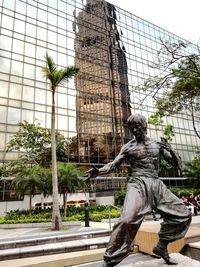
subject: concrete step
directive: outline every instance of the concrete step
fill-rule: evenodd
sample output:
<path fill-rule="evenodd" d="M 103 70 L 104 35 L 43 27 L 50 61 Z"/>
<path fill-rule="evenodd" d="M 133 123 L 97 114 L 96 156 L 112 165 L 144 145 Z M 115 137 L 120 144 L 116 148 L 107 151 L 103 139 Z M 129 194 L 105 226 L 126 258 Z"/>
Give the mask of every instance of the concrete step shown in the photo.
<path fill-rule="evenodd" d="M 122 267 L 126 266 L 135 262 L 136 263 L 143 262 L 149 262 L 155 259 L 155 258 L 149 255 L 141 253 L 135 253 L 130 255 L 126 258 L 120 263 L 116 266 Z M 102 261 L 98 261 L 94 262 L 90 262 L 77 265 L 71 265 L 74 267 L 101 267 L 102 265 Z M 64 267 L 70 266 L 66 264 Z M 144 266 L 142 265 L 140 265 L 140 267 Z"/>
<path fill-rule="evenodd" d="M 195 243 L 190 243 L 185 246 L 182 252 L 182 254 L 191 258 L 200 262 L 200 242 L 193 242 Z"/>
<path fill-rule="evenodd" d="M 103 249 L 98 249 L 82 251 L 77 252 L 65 253 L 51 255 L 43 256 L 38 256 L 25 258 L 15 259 L 0 261 L 0 267 L 31 267 L 63 267 L 66 265 L 72 266 L 74 265 L 92 262 L 100 260 L 102 260 L 105 249 L 106 248 L 101 248 Z"/>
<path fill-rule="evenodd" d="M 138 253 L 129 256 L 116 266 L 117 267 L 166 267 L 166 263 L 162 260 L 164 259 L 159 259 L 152 256 L 143 254 L 142 253 Z M 178 267 L 200 267 L 200 262 L 192 259 L 188 257 L 182 255 L 178 253 L 173 253 L 169 255 L 179 264 L 175 265 Z M 101 267 L 102 265 L 102 261 L 98 261 L 96 262 L 83 264 L 75 265 L 71 265 L 71 266 L 76 267 Z M 66 267 L 70 266 L 70 265 L 67 264 L 63 266 Z M 57 267 L 55 266 L 57 265 L 53 266 L 51 267 Z M 48 266 L 43 266 L 46 267 Z"/>
<path fill-rule="evenodd" d="M 78 251 L 95 250 L 93 249 L 105 248 L 109 240 L 109 236 L 101 236 L 90 238 L 89 238 L 85 236 L 84 235 L 82 239 L 72 241 L 72 239 L 68 241 L 52 243 L 49 243 L 31 246 L 18 247 L 16 248 L 4 249 L 0 250 L 0 261 L 11 259 L 39 256 L 55 254 L 62 253 L 66 253 Z"/>
<path fill-rule="evenodd" d="M 107 230 L 89 230 L 91 231 L 75 233 L 58 233 L 58 232 L 51 235 L 47 234 L 39 235 L 33 235 L 31 238 L 30 236 L 12 240 L 5 239 L 1 239 L 0 244 L 0 250 L 2 250 L 14 248 L 18 248 L 30 246 L 35 246 L 44 244 L 57 243 L 82 239 L 96 238 L 100 237 L 109 236 L 111 231 Z"/>

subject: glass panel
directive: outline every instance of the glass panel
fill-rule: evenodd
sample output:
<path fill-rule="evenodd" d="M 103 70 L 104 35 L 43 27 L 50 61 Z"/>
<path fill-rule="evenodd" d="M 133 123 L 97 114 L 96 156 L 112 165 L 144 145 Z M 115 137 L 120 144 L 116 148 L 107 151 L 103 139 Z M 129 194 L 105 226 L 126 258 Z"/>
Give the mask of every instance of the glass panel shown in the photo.
<path fill-rule="evenodd" d="M 47 12 L 41 9 L 38 9 L 38 20 L 40 20 L 44 22 L 47 22 Z"/>
<path fill-rule="evenodd" d="M 12 43 L 12 38 L 5 36 L 1 35 L 0 37 L 0 41 L 1 49 L 5 49 L 11 51 Z"/>
<path fill-rule="evenodd" d="M 13 25 L 14 19 L 8 16 L 4 15 L 2 17 L 2 28 L 7 28 L 5 29 L 13 30 Z"/>
<path fill-rule="evenodd" d="M 8 97 L 8 82 L 2 81 L 0 81 L 0 96 L 3 97 Z"/>
<path fill-rule="evenodd" d="M 37 29 L 37 38 L 45 41 L 47 40 L 47 30 L 43 28 L 39 27 Z"/>
<path fill-rule="evenodd" d="M 8 107 L 8 123 L 15 124 L 19 123 L 20 119 L 20 109 L 19 109 Z"/>
<path fill-rule="evenodd" d="M 20 1 L 16 1 L 16 11 L 20 13 L 21 14 L 25 15 L 26 13 L 26 3 Z"/>
<path fill-rule="evenodd" d="M 35 102 L 41 104 L 45 104 L 46 102 L 46 91 L 44 90 L 36 89 L 35 92 Z"/>
<path fill-rule="evenodd" d="M 33 18 L 37 18 L 37 9 L 31 5 L 27 5 L 27 16 L 29 16 Z"/>
<path fill-rule="evenodd" d="M 70 117 L 68 118 L 69 122 L 69 128 L 70 126 L 69 130 L 72 131 L 76 131 L 76 118 Z"/>
<path fill-rule="evenodd" d="M 34 88 L 32 87 L 24 86 L 23 89 L 23 100 L 33 102 L 34 100 Z"/>
<path fill-rule="evenodd" d="M 14 10 L 15 2 L 15 0 L 11 0 L 7 1 L 4 0 L 4 7 L 9 9 Z"/>
<path fill-rule="evenodd" d="M 11 72 L 13 75 L 17 75 L 22 76 L 23 68 L 23 64 L 22 63 L 18 61 L 12 60 Z"/>
<path fill-rule="evenodd" d="M 58 94 L 58 107 L 61 107 L 66 108 L 67 106 L 67 95 L 62 94 Z"/>
<path fill-rule="evenodd" d="M 17 99 L 21 99 L 22 85 L 15 84 L 11 83 L 10 85 L 9 96 L 11 98 Z"/>
<path fill-rule="evenodd" d="M 68 130 L 67 119 L 67 117 L 58 115 L 58 129 L 61 130 Z"/>
<path fill-rule="evenodd" d="M 39 112 L 35 112 L 35 119 L 37 122 L 38 123 L 43 127 L 45 127 L 45 113 Z"/>
<path fill-rule="evenodd" d="M 14 31 L 24 34 L 25 32 L 25 22 L 20 20 L 15 19 L 14 26 Z"/>
<path fill-rule="evenodd" d="M 0 106 L 0 122 L 2 123 L 6 123 L 6 117 L 7 111 L 7 107 L 1 106 Z"/>
<path fill-rule="evenodd" d="M 25 43 L 25 55 L 33 57 L 35 57 L 35 45 L 33 45 L 29 43 Z"/>
<path fill-rule="evenodd" d="M 24 52 L 24 42 L 19 40 L 13 39 L 13 52 L 21 54 L 25 53 Z"/>
<path fill-rule="evenodd" d="M 34 38 L 36 37 L 36 26 L 28 23 L 26 25 L 26 34 Z"/>
<path fill-rule="evenodd" d="M 24 75 L 27 79 L 28 78 L 34 79 L 35 69 L 36 68 L 32 65 L 28 64 L 24 64 Z"/>
<path fill-rule="evenodd" d="M 28 123 L 33 123 L 33 111 L 27 110 L 22 110 L 22 121 L 25 121 L 23 120 L 30 122 Z"/>
<path fill-rule="evenodd" d="M 0 133 L 0 150 L 3 150 L 5 147 L 5 133 Z"/>
<path fill-rule="evenodd" d="M 1 71 L 3 72 L 10 73 L 10 62 L 11 64 L 10 59 L 2 58 L 1 58 L 0 57 Z"/>

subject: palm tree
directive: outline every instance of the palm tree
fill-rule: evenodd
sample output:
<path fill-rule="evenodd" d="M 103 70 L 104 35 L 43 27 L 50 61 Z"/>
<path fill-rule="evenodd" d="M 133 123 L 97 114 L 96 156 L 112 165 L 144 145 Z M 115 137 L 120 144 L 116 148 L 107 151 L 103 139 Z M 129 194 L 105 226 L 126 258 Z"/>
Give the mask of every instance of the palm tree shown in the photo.
<path fill-rule="evenodd" d="M 42 67 L 42 71 L 46 79 L 50 81 L 50 87 L 52 94 L 52 100 L 51 123 L 51 145 L 52 167 L 52 176 L 53 202 L 52 225 L 52 230 L 60 230 L 62 229 L 62 225 L 59 207 L 58 181 L 57 174 L 57 166 L 56 149 L 55 126 L 55 94 L 56 90 L 59 85 L 64 85 L 68 80 L 70 78 L 76 75 L 79 71 L 79 69 L 73 66 L 62 69 L 58 69 L 58 68 L 55 64 L 52 58 L 46 52 L 45 60 L 46 58 L 46 66 Z"/>
<path fill-rule="evenodd" d="M 59 163 L 58 166 L 58 178 L 60 191 L 63 195 L 64 213 L 65 218 L 67 213 L 66 210 L 67 194 L 70 193 L 74 193 L 79 189 L 83 189 L 84 187 L 84 183 L 83 179 L 79 178 L 80 174 L 81 174 L 79 170 L 77 168 L 75 163 L 69 163 L 65 164 L 63 163 Z"/>
<path fill-rule="evenodd" d="M 27 165 L 21 164 L 16 168 L 18 169 L 16 175 L 16 176 L 12 182 L 11 187 L 15 189 L 18 194 L 22 196 L 27 195 L 29 195 L 29 215 L 31 215 L 32 207 L 32 198 L 38 190 L 39 192 L 41 188 L 41 169 L 39 165 L 36 165 L 32 167 L 28 167 Z"/>

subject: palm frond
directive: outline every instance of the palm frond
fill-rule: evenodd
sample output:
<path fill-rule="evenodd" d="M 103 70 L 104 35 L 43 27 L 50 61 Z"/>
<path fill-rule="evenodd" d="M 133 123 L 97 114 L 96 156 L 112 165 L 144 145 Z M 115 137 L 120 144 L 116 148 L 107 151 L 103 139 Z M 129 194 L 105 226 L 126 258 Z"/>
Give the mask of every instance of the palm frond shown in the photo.
<path fill-rule="evenodd" d="M 55 72 L 56 74 L 57 68 L 57 67 L 53 60 L 53 58 L 48 55 L 48 54 L 47 52 L 45 58 L 46 62 L 46 66 L 42 67 L 42 71 L 46 79 L 49 79 L 53 85 L 54 77 Z"/>
<path fill-rule="evenodd" d="M 69 79 L 73 77 L 77 74 L 79 73 L 79 68 L 78 68 L 74 66 L 71 66 L 64 69 L 61 69 L 59 75 L 57 82 L 57 86 L 58 84 L 63 85 L 69 80 L 67 79 Z"/>

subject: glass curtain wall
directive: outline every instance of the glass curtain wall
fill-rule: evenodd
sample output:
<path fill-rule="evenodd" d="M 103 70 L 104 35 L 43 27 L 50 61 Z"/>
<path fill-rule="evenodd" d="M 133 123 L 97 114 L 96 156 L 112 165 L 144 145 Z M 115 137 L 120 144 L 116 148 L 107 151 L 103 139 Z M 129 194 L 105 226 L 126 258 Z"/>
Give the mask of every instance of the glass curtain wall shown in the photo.
<path fill-rule="evenodd" d="M 82 165 L 88 166 L 94 163 L 100 165 L 110 161 L 118 152 L 121 145 L 131 138 L 127 128 L 126 120 L 129 115 L 135 113 L 142 113 L 147 119 L 154 111 L 154 103 L 150 96 L 140 105 L 140 100 L 144 98 L 144 94 L 136 92 L 134 87 L 152 75 L 159 74 L 159 70 L 148 67 L 154 62 L 161 47 L 161 39 L 169 40 L 175 42 L 183 39 L 130 13 L 101 0 L 0 0 L 0 66 L 0 158 L 1 162 L 17 159 L 19 153 L 15 152 L 5 153 L 6 144 L 12 136 L 18 129 L 17 123 L 25 120 L 31 123 L 40 123 L 42 127 L 50 128 L 51 119 L 51 91 L 41 72 L 41 67 L 45 65 L 44 57 L 47 51 L 60 68 L 76 64 L 80 69 L 80 74 L 75 78 L 69 80 L 65 87 L 60 86 L 56 94 L 56 127 L 69 141 L 69 161 L 73 160 Z M 180 114 L 176 116 L 165 118 L 165 122 L 173 124 L 175 133 L 172 144 L 184 161 L 192 158 L 195 148 L 200 145 L 197 137 L 195 136 L 190 118 L 187 114 Z M 149 124 L 149 135 L 153 138 L 159 139 L 162 135 L 163 127 L 157 128 Z M 191 44 L 189 52 L 196 52 L 196 47 Z M 198 122 L 199 117 L 195 117 Z"/>

